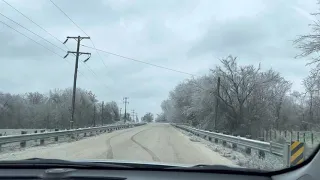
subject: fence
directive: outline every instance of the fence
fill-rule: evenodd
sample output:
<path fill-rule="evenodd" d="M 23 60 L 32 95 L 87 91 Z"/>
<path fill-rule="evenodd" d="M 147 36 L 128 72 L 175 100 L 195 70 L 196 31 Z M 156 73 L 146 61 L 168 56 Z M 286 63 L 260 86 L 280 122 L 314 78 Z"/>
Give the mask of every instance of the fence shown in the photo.
<path fill-rule="evenodd" d="M 285 131 L 271 130 L 267 130 L 269 131 L 264 130 L 263 132 L 262 130 L 261 136 L 263 137 L 264 141 L 278 141 L 282 139 L 283 139 L 290 142 L 295 141 L 304 142 L 307 146 L 311 148 L 315 148 L 320 142 L 320 132 L 306 131 Z"/>

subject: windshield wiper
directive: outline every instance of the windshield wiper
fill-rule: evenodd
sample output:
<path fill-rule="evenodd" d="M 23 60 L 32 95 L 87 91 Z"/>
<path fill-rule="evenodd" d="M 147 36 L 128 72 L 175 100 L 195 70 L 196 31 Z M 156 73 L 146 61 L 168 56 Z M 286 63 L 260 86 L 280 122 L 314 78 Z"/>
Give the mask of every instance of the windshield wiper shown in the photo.
<path fill-rule="evenodd" d="M 32 158 L 31 158 L 30 159 L 16 160 L 10 160 L 0 161 L 0 167 L 4 167 L 13 166 L 17 167 L 18 166 L 33 166 L 40 167 L 38 166 L 45 167 L 49 167 L 47 166 L 54 167 L 66 167 L 85 168 L 91 168 L 89 167 L 96 168 L 112 168 L 117 169 L 122 168 L 120 169 L 127 168 L 131 168 L 133 167 L 123 164 L 112 163 L 104 162 L 77 162 L 65 160 L 55 159 Z"/>

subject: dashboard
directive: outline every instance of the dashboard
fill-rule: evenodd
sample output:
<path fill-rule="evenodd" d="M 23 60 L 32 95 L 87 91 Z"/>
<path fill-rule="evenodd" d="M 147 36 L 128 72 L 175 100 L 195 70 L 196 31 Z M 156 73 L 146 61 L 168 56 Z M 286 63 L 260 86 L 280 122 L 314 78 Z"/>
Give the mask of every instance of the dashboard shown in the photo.
<path fill-rule="evenodd" d="M 19 180 L 32 179 L 38 180 L 43 179 L 48 179 L 52 180 L 56 179 L 73 180 L 82 179 L 80 180 L 88 179 L 92 179 L 99 180 L 97 179 L 116 180 L 142 180 L 146 179 L 151 180 L 271 180 L 271 177 L 259 176 L 255 175 L 247 176 L 249 175 L 229 174 L 210 173 L 188 172 L 162 171 L 154 171 L 146 170 L 148 171 L 134 170 L 89 170 L 83 169 L 61 168 L 51 169 L 0 169 L 0 179 L 15 179 Z"/>

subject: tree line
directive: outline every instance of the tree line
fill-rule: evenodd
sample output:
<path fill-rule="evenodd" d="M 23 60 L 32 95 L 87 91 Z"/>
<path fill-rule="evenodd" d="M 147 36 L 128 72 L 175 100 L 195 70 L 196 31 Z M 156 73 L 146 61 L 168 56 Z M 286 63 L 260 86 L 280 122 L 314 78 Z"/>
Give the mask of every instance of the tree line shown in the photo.
<path fill-rule="evenodd" d="M 71 111 L 72 89 L 68 88 L 63 90 L 57 89 L 53 90 L 46 94 L 44 94 L 37 92 L 31 92 L 23 94 L 13 94 L 0 92 L 0 128 L 46 128 L 50 129 L 55 128 L 69 128 L 70 124 Z M 88 91 L 77 87 L 75 106 L 75 127 L 84 127 L 102 125 L 114 123 L 120 120 L 119 109 L 117 103 L 113 101 L 109 102 L 99 102 L 91 91 Z M 130 117 L 129 113 L 127 117 Z"/>
<path fill-rule="evenodd" d="M 280 130 L 314 130 L 318 129 L 320 122 L 320 60 L 320 56 L 312 56 L 320 50 L 320 22 L 316 20 L 312 26 L 312 33 L 300 36 L 294 41 L 294 45 L 302 52 L 296 57 L 311 57 L 308 65 L 315 65 L 302 82 L 304 90 L 300 92 L 292 90 L 292 82 L 287 80 L 278 72 L 271 69 L 266 70 L 262 70 L 261 66 L 247 65 L 243 66 L 239 65 L 237 57 L 230 55 L 220 60 L 220 64 L 210 70 L 208 74 L 203 76 L 186 80 L 176 86 L 169 94 L 168 98 L 161 103 L 162 114 L 155 120 L 163 122 L 188 123 L 193 126 L 205 129 L 218 131 L 236 135 L 249 135 L 258 137 L 261 130 L 275 129 Z M 315 16 L 320 15 L 317 12 Z"/>

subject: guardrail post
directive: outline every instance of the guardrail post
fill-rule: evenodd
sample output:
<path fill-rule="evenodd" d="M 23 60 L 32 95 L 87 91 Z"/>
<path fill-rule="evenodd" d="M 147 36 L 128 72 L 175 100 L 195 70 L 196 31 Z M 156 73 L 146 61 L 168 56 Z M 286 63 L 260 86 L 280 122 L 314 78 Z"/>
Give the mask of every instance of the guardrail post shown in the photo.
<path fill-rule="evenodd" d="M 40 145 L 44 145 L 44 139 L 40 139 Z M 44 130 L 40 130 L 41 133 L 44 133 L 46 131 Z"/>
<path fill-rule="evenodd" d="M 26 141 L 22 141 L 21 143 L 20 141 L 20 146 L 21 148 L 25 148 L 26 146 Z M 27 131 L 21 131 L 21 135 L 26 134 L 27 134 Z"/>
<path fill-rule="evenodd" d="M 39 132 L 37 131 L 36 129 L 34 132 L 35 134 Z M 33 141 L 36 142 L 37 142 L 37 138 L 36 140 Z"/>
<path fill-rule="evenodd" d="M 261 150 L 258 151 L 259 157 L 260 159 L 264 159 L 265 157 L 265 152 Z"/>
<path fill-rule="evenodd" d="M 227 145 L 226 141 L 223 140 L 222 142 L 223 146 L 226 146 Z"/>
<path fill-rule="evenodd" d="M 56 136 L 55 139 L 55 141 L 58 141 L 58 136 Z M 59 131 L 59 129 L 55 129 L 55 131 Z"/>
<path fill-rule="evenodd" d="M 284 145 L 283 154 L 283 163 L 285 167 L 290 167 L 290 144 L 285 143 Z"/>
<path fill-rule="evenodd" d="M 237 144 L 233 143 L 232 144 L 232 149 L 236 150 L 237 148 Z"/>
<path fill-rule="evenodd" d="M 84 133 L 84 137 L 88 136 L 87 135 L 85 131 Z"/>
<path fill-rule="evenodd" d="M 216 138 L 214 139 L 215 143 L 218 143 L 218 139 Z"/>
<path fill-rule="evenodd" d="M 0 153 L 2 148 L 1 145 L 0 143 L 0 145 Z M 2 135 L 2 133 L 0 133 L 0 138 Z"/>
<path fill-rule="evenodd" d="M 245 153 L 249 155 L 251 154 L 251 148 L 247 147 L 245 149 Z"/>
<path fill-rule="evenodd" d="M 212 141 L 212 138 L 210 137 L 207 138 L 209 139 L 207 140 Z"/>

